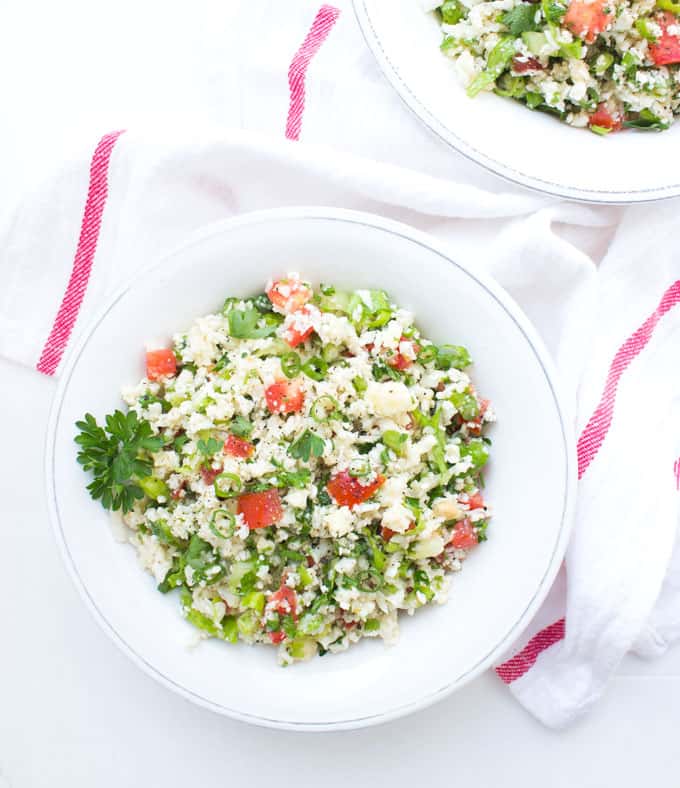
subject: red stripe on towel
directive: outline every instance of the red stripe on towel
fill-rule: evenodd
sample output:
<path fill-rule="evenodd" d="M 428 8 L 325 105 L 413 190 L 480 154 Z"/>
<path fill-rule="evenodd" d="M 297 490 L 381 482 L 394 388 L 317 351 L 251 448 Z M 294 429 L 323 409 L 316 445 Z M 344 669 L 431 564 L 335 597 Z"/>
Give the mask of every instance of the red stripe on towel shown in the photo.
<path fill-rule="evenodd" d="M 658 322 L 668 311 L 680 302 L 680 280 L 676 280 L 664 293 L 655 310 L 633 334 L 624 342 L 615 355 L 610 367 L 600 401 L 580 436 L 577 444 L 578 478 L 581 478 L 597 454 L 605 439 L 612 421 L 618 385 L 621 377 L 629 365 L 646 346 L 651 338 Z M 497 675 L 508 684 L 523 676 L 533 666 L 541 652 L 553 645 L 564 637 L 565 627 L 565 619 L 560 619 L 537 633 L 519 653 L 496 668 Z M 676 487 L 680 488 L 680 457 L 674 465 Z"/>
<path fill-rule="evenodd" d="M 288 72 L 288 80 L 290 95 L 290 100 L 285 133 L 286 138 L 292 140 L 298 140 L 300 135 L 305 105 L 305 84 L 306 74 L 310 61 L 318 51 L 333 27 L 340 13 L 339 9 L 329 5 L 323 5 L 319 10 L 307 35 L 291 62 Z"/>
<path fill-rule="evenodd" d="M 77 318 L 87 287 L 97 246 L 103 213 L 108 195 L 108 173 L 110 158 L 116 142 L 123 130 L 110 133 L 101 138 L 96 148 L 91 161 L 88 191 L 82 220 L 80 233 L 70 277 L 55 320 L 36 367 L 42 374 L 53 375 L 61 360 Z"/>
<path fill-rule="evenodd" d="M 665 292 L 655 310 L 645 321 L 621 346 L 613 359 L 599 403 L 579 438 L 577 446 L 578 470 L 578 478 L 581 478 L 597 454 L 605 439 L 612 420 L 618 384 L 623 373 L 634 359 L 646 346 L 653 334 L 655 328 L 661 318 L 674 306 L 680 303 L 680 280 L 676 280 Z"/>
<path fill-rule="evenodd" d="M 514 656 L 496 668 L 497 675 L 507 684 L 511 683 L 525 674 L 535 663 L 540 653 L 564 637 L 566 619 L 562 618 L 540 631 L 530 639 L 526 646 Z"/>

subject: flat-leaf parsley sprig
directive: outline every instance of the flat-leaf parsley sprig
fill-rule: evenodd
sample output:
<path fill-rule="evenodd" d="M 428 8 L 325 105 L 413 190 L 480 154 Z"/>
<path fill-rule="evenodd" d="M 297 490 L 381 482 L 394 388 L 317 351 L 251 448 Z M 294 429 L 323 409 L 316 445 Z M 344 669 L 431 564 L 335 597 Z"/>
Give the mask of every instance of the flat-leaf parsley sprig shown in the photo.
<path fill-rule="evenodd" d="M 95 418 L 89 413 L 85 415 L 84 420 L 75 423 L 80 432 L 74 439 L 80 448 L 77 457 L 84 470 L 92 470 L 94 478 L 87 488 L 92 498 L 100 501 L 105 508 L 127 512 L 133 508 L 134 502 L 144 496 L 144 492 L 137 482 L 151 473 L 152 465 L 145 453 L 158 451 L 163 446 L 163 438 L 153 435 L 151 427 L 147 421 L 139 419 L 135 411 L 124 413 L 117 409 L 113 414 L 106 415 L 105 428 L 99 426 Z"/>

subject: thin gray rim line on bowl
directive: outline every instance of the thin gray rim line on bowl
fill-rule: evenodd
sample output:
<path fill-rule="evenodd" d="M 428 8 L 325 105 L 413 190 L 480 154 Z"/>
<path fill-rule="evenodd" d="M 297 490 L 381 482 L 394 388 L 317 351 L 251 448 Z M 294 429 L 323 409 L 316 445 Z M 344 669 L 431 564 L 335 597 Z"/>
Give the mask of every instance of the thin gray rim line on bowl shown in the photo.
<path fill-rule="evenodd" d="M 586 203 L 601 204 L 634 204 L 672 199 L 680 194 L 680 184 L 631 191 L 627 190 L 617 190 L 579 189 L 550 181 L 540 177 L 527 174 L 494 159 L 478 150 L 437 119 L 405 82 L 396 66 L 386 52 L 366 7 L 366 0 L 353 0 L 354 13 L 365 41 L 388 82 L 406 107 L 440 140 L 483 168 L 509 182 L 549 195 Z M 422 112 L 417 111 L 414 105 L 418 106 Z"/>
<path fill-rule="evenodd" d="M 554 385 L 552 364 L 540 338 L 513 299 L 484 274 L 475 274 L 451 258 L 445 250 L 425 234 L 404 224 L 362 212 L 330 208 L 300 208 L 256 211 L 213 224 L 193 234 L 187 241 L 127 282 L 102 309 L 79 337 L 68 357 L 53 400 L 46 438 L 45 467 L 49 515 L 62 557 L 77 588 L 100 626 L 119 648 L 150 676 L 187 699 L 205 708 L 239 720 L 267 727 L 303 731 L 324 731 L 353 729 L 389 721 L 429 706 L 470 681 L 486 669 L 508 649 L 545 597 L 560 565 L 556 558 L 566 544 L 570 532 L 574 485 L 575 459 L 573 441 L 569 442 L 562 405 Z M 379 713 L 342 721 L 301 722 L 263 717 L 236 710 L 215 702 L 174 681 L 145 659 L 119 634 L 96 604 L 79 573 L 63 532 L 56 492 L 55 473 L 55 448 L 56 434 L 66 390 L 76 365 L 96 328 L 141 276 L 147 275 L 202 241 L 249 224 L 270 223 L 290 219 L 340 221 L 386 232 L 433 252 L 447 263 L 454 265 L 483 288 L 509 316 L 528 343 L 544 374 L 559 418 L 566 460 L 565 467 L 564 494 L 560 526 L 546 571 L 522 614 L 493 648 L 473 666 L 444 686 L 420 699 Z"/>

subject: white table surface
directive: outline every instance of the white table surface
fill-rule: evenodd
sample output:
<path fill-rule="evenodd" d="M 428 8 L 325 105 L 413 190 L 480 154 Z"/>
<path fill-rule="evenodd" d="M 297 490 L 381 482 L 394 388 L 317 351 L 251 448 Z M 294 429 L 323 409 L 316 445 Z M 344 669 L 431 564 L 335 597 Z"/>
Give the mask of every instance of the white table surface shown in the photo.
<path fill-rule="evenodd" d="M 599 706 L 587 718 L 563 733 L 549 732 L 527 715 L 495 676 L 485 675 L 452 697 L 416 715 L 375 728 L 348 733 L 303 735 L 255 728 L 214 715 L 180 699 L 138 670 L 100 631 L 76 593 L 62 565 L 47 520 L 42 471 L 44 433 L 54 383 L 32 371 L 0 362 L 3 458 L 0 462 L 0 526 L 4 535 L 0 579 L 0 614 L 4 623 L 0 648 L 0 788 L 107 788 L 111 786 L 264 786 L 278 785 L 342 787 L 386 781 L 397 788 L 422 784 L 583 788 L 677 781 L 678 728 L 680 723 L 680 649 L 653 663 L 627 658 Z M 74 137 L 128 125 L 138 118 L 171 117 L 178 93 L 199 120 L 238 123 L 215 98 L 215 80 L 191 81 L 200 52 L 224 46 L 228 31 L 237 32 L 238 0 L 201 0 L 192 4 L 119 2 L 114 10 L 79 0 L 5 4 L 0 39 L 0 68 L 11 77 L 3 86 L 3 123 L 0 129 L 0 214 L 10 211 L 15 198 L 58 153 L 69 154 Z M 170 55 L 181 47 L 185 53 L 180 63 Z M 217 14 L 222 22 L 217 27 L 206 22 Z M 92 36 L 104 24 L 107 35 Z M 117 46 L 126 37 L 124 57 Z"/>

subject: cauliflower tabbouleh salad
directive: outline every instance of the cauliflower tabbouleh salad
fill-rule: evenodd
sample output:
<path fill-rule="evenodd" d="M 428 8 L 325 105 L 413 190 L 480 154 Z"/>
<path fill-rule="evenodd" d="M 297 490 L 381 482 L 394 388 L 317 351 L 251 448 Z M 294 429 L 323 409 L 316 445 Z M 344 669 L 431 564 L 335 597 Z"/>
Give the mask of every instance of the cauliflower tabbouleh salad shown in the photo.
<path fill-rule="evenodd" d="M 539 0 L 532 2 L 517 0 L 446 0 L 437 4 L 444 36 L 441 46 L 443 52 L 455 59 L 458 73 L 466 85 L 469 97 L 490 89 L 500 95 L 517 99 L 530 108 L 552 112 L 572 126 L 589 128 L 602 136 L 625 127 L 666 130 L 680 111 L 680 4 L 672 0 Z"/>
<path fill-rule="evenodd" d="M 465 370 L 472 362 L 465 347 L 434 344 L 421 336 L 410 313 L 394 305 L 382 290 L 360 290 L 348 294 L 323 285 L 315 292 L 295 274 L 267 284 L 266 293 L 247 299 L 228 298 L 221 312 L 200 318 L 185 332 L 174 336 L 174 348 L 147 351 L 145 379 L 122 393 L 129 410 L 108 415 L 102 428 L 89 413 L 77 425 L 78 461 L 95 476 L 87 490 L 108 509 L 121 510 L 127 536 L 163 594 L 178 588 L 184 616 L 205 635 L 233 642 L 276 644 L 281 664 L 342 650 L 364 637 L 396 638 L 398 610 L 411 614 L 423 605 L 446 602 L 449 574 L 460 570 L 467 553 L 485 539 L 489 513 L 481 492 L 489 442 L 482 432 L 494 417 L 489 403 L 478 396 Z"/>

